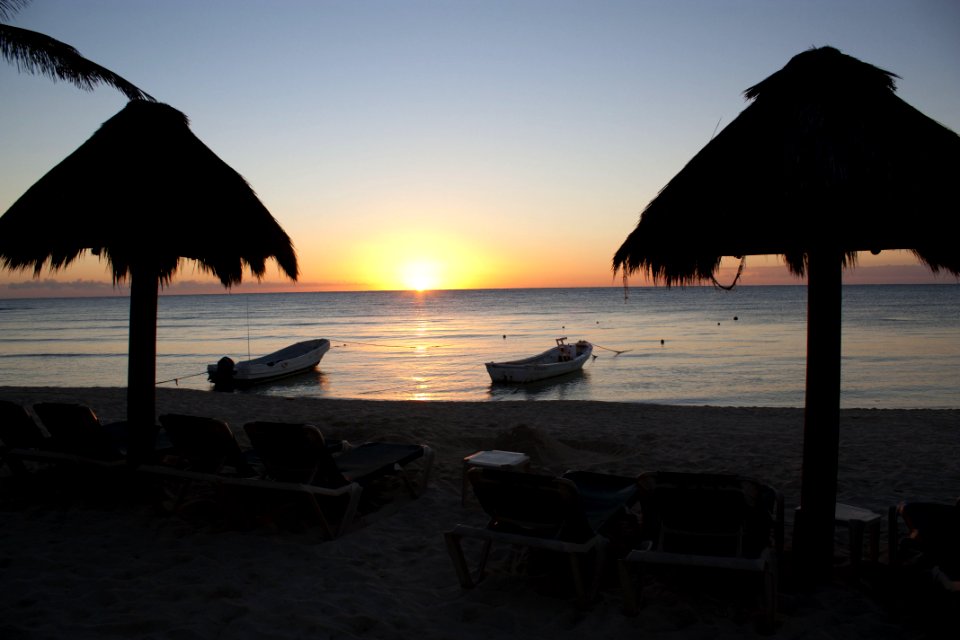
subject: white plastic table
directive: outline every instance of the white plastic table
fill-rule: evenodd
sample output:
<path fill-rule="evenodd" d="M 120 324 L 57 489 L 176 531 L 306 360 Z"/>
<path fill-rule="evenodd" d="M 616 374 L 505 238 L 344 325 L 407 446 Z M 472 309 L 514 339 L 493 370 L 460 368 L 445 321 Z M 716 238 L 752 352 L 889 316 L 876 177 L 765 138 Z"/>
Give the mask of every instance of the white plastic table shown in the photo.
<path fill-rule="evenodd" d="M 468 485 L 467 470 L 472 467 L 482 467 L 525 471 L 529 469 L 530 460 L 528 455 L 523 453 L 498 450 L 487 450 L 477 452 L 468 456 L 463 459 L 461 502 L 462 506 L 466 504 L 466 497 L 469 489 Z"/>
<path fill-rule="evenodd" d="M 869 546 L 870 559 L 875 562 L 879 559 L 879 540 L 881 521 L 881 515 L 863 508 L 845 504 L 837 503 L 835 507 L 835 524 L 848 527 L 850 535 L 850 561 L 853 566 L 859 565 L 861 559 L 864 534 L 865 531 L 869 532 Z"/>

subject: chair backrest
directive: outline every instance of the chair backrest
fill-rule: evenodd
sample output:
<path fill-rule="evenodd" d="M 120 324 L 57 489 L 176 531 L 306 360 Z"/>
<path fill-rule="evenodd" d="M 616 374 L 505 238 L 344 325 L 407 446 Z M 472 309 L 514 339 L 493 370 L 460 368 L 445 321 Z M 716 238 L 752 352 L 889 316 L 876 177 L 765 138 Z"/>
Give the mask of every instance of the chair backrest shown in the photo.
<path fill-rule="evenodd" d="M 53 447 L 63 452 L 98 458 L 111 458 L 122 457 L 122 453 L 100 421 L 95 412 L 89 407 L 81 404 L 48 402 L 34 405 L 34 411 L 50 434 Z"/>
<path fill-rule="evenodd" d="M 910 547 L 922 553 L 933 565 L 940 566 L 943 570 L 960 572 L 960 502 L 950 503 L 946 502 L 908 501 L 900 504 L 893 514 L 899 514 L 907 526 L 909 533 L 908 539 Z M 895 520 L 891 529 L 891 544 L 898 547 L 900 542 Z"/>
<path fill-rule="evenodd" d="M 204 473 L 219 473 L 226 464 L 237 464 L 242 456 L 241 450 L 231 429 L 225 421 L 211 417 L 177 414 L 165 414 L 158 417 L 176 453 L 182 458 L 189 470 Z"/>
<path fill-rule="evenodd" d="M 571 480 L 576 486 L 584 514 L 594 530 L 600 531 L 608 521 L 619 513 L 624 513 L 634 502 L 638 493 L 637 476 L 622 476 L 584 470 L 572 470 L 563 474 L 563 478 Z"/>
<path fill-rule="evenodd" d="M 663 551 L 718 556 L 736 556 L 754 557 L 771 544 L 773 523 L 776 516 L 776 492 L 754 480 L 737 475 L 667 472 L 650 472 L 641 474 L 639 480 L 644 528 L 648 535 L 656 540 L 658 548 Z"/>
<path fill-rule="evenodd" d="M 25 407 L 17 403 L 6 400 L 0 400 L 0 439 L 7 448 L 14 449 L 40 449 L 45 445 L 46 437 Z"/>
<path fill-rule="evenodd" d="M 250 440 L 251 444 L 263 463 L 269 477 L 282 482 L 293 482 L 335 488 L 349 484 L 338 468 L 326 444 L 324 437 L 317 426 L 307 423 L 293 423 L 262 421 L 254 421 L 244 425 L 244 430 Z"/>
<path fill-rule="evenodd" d="M 571 542 L 583 542 L 595 535 L 584 514 L 576 485 L 568 479 L 509 470 L 480 467 L 473 467 L 468 470 L 468 479 L 481 506 L 491 518 L 488 527 L 495 530 Z"/>

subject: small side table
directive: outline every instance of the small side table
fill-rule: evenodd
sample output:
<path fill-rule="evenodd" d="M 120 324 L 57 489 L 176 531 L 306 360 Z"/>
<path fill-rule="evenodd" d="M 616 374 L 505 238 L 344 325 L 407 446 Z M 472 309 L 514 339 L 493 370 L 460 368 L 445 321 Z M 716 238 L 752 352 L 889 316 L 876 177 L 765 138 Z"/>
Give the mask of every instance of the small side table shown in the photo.
<path fill-rule="evenodd" d="M 869 549 L 870 559 L 875 562 L 879 559 L 879 539 L 881 524 L 881 515 L 863 508 L 845 504 L 837 503 L 835 507 L 835 524 L 848 527 L 850 536 L 850 557 L 851 565 L 855 567 L 859 566 L 862 554 L 863 540 L 865 531 L 869 533 Z"/>
<path fill-rule="evenodd" d="M 529 455 L 523 453 L 497 450 L 487 450 L 477 452 L 468 456 L 463 459 L 461 502 L 462 507 L 466 504 L 466 498 L 469 488 L 468 483 L 467 470 L 472 467 L 483 467 L 525 471 L 529 471 L 530 461 Z"/>
<path fill-rule="evenodd" d="M 863 541 L 865 532 L 869 532 L 869 551 L 871 560 L 878 561 L 879 557 L 879 538 L 881 522 L 881 515 L 860 507 L 835 502 L 834 524 L 847 527 L 849 531 L 849 554 L 851 566 L 858 567 L 862 558 Z M 796 516 L 794 524 L 794 536 L 796 537 L 797 520 L 800 516 L 801 507 L 797 506 L 796 511 Z"/>

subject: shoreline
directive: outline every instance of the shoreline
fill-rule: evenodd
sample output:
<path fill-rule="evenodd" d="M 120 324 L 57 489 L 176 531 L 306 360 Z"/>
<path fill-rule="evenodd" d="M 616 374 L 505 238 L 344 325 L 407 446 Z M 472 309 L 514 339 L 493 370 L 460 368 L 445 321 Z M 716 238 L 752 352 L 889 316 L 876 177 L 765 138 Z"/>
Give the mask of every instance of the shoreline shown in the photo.
<path fill-rule="evenodd" d="M 95 500 L 22 504 L 4 499 L 4 524 L 0 534 L 0 630 L 13 632 L 7 637 L 98 637 L 119 631 L 143 637 L 256 637 L 437 638 L 525 637 L 558 640 L 650 634 L 673 638 L 754 636 L 751 620 L 717 599 L 724 589 L 688 591 L 683 585 L 663 585 L 634 618 L 623 615 L 617 585 L 607 585 L 590 611 L 576 611 L 562 596 L 542 593 L 517 576 L 494 576 L 469 592 L 460 589 L 441 534 L 461 522 L 483 526 L 483 512 L 460 504 L 463 457 L 483 448 L 524 451 L 537 471 L 559 473 L 575 468 L 627 475 L 656 470 L 739 473 L 757 478 L 784 493 L 788 545 L 799 492 L 803 410 L 798 408 L 691 407 L 593 401 L 437 402 L 284 398 L 180 389 L 157 389 L 157 410 L 224 418 L 241 437 L 243 422 L 255 420 L 310 421 L 330 437 L 356 441 L 380 438 L 423 442 L 437 452 L 429 487 L 422 497 L 393 504 L 338 540 L 320 541 L 317 530 L 292 532 L 270 528 L 235 530 L 146 509 L 118 508 Z M 960 493 L 960 462 L 955 455 L 960 427 L 960 410 L 842 409 L 838 499 L 886 515 L 886 508 L 906 498 L 953 502 Z M 922 638 L 879 606 L 871 581 L 842 577 L 809 593 L 784 592 L 776 638 Z M 125 418 L 125 388 L 0 388 L 0 397 L 29 406 L 41 401 L 83 402 L 107 422 Z M 868 576 L 883 575 L 888 540 L 882 527 L 880 564 L 864 567 Z M 846 551 L 846 529 L 836 529 L 836 551 L 841 564 Z"/>

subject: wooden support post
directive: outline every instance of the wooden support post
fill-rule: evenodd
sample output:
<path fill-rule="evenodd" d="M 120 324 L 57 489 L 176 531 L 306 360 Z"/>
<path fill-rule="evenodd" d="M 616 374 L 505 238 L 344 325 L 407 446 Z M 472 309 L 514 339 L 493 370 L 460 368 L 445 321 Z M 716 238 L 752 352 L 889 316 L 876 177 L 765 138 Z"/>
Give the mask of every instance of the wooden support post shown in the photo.
<path fill-rule="evenodd" d="M 841 252 L 834 250 L 820 250 L 808 254 L 808 329 L 806 395 L 801 483 L 800 509 L 796 516 L 794 548 L 799 573 L 808 581 L 819 581 L 828 577 L 833 561 L 833 539 L 838 467 L 841 348 L 842 263 Z"/>

